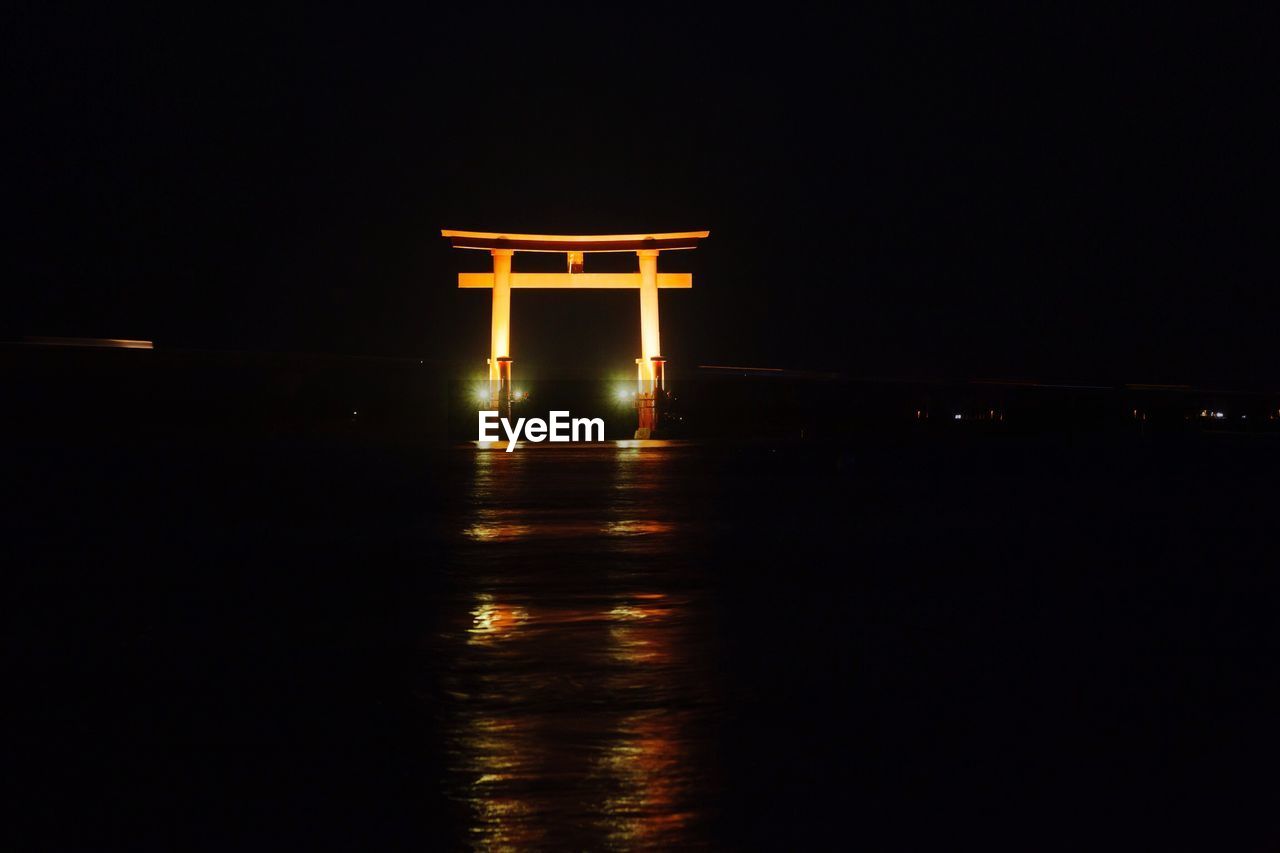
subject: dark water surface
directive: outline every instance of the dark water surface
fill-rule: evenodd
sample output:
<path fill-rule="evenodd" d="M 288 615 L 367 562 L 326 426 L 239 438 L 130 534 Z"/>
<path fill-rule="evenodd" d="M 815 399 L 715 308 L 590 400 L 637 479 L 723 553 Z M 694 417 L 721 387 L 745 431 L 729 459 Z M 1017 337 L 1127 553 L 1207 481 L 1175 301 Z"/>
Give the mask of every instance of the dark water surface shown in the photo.
<path fill-rule="evenodd" d="M 621 446 L 456 453 L 448 528 L 455 536 L 444 624 L 427 656 L 441 670 L 447 790 L 470 843 L 574 848 L 862 846 L 903 850 L 936 843 L 1064 849 L 1091 839 L 1098 846 L 1256 842 L 1271 837 L 1253 823 L 1276 804 L 1276 786 L 1245 781 L 1266 773 L 1272 703 L 1262 701 L 1276 668 L 1275 494 L 1268 480 L 1280 461 L 1274 441 L 1220 436 L 1162 444 L 1088 436 L 823 446 Z"/>
<path fill-rule="evenodd" d="M 709 843 L 720 784 L 713 739 L 725 702 L 716 627 L 705 486 L 679 472 L 690 465 L 695 451 L 684 446 L 525 448 L 512 453 L 464 448 L 456 460 L 464 492 L 449 520 L 458 542 L 450 566 L 443 630 L 429 641 L 429 658 L 439 662 L 446 696 L 441 733 L 446 745 L 448 794 L 465 805 L 466 839 L 480 847 L 548 845 L 577 849 L 673 848 Z"/>
<path fill-rule="evenodd" d="M 347 442 L 215 442 L 174 436 L 138 443 L 67 444 L 28 436 L 10 464 L 6 581 L 7 775 L 17 791 L 10 849 L 856 849 L 1267 849 L 1275 844 L 1280 583 L 1276 562 L 1280 446 L 1269 436 L 1074 436 L 863 439 L 844 445 L 678 445 L 428 452 Z"/>

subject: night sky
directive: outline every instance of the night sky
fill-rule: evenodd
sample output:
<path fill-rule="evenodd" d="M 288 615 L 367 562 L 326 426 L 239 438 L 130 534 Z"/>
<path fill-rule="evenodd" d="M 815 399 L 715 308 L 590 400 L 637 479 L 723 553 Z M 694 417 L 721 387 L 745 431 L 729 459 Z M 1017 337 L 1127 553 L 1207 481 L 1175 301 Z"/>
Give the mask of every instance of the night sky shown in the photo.
<path fill-rule="evenodd" d="M 1277 76 L 1268 60 L 1275 28 L 1219 9 L 1173 20 L 1165 8 L 1124 16 L 927 10 L 878 13 L 628 6 L 615 13 L 527 4 L 519 15 L 491 7 L 404 16 L 319 6 L 287 13 L 185 7 L 51 11 L 41 4 L 10 15 L 5 31 L 8 238 L 3 339 L 43 335 L 149 338 L 159 346 L 417 356 L 479 371 L 487 351 L 487 294 L 455 290 L 456 271 L 486 269 L 487 255 L 448 250 L 439 228 L 581 233 L 711 229 L 698 252 L 663 255 L 662 269 L 695 273 L 694 291 L 663 293 L 664 354 L 675 364 L 735 364 L 829 370 L 876 378 L 1011 378 L 1280 386 L 1276 339 Z M 638 301 L 632 293 L 519 293 L 515 294 L 513 344 L 518 371 L 578 366 L 625 372 L 638 352 Z M 517 270 L 554 261 L 520 255 Z M 623 256 L 587 266 L 612 269 Z"/>

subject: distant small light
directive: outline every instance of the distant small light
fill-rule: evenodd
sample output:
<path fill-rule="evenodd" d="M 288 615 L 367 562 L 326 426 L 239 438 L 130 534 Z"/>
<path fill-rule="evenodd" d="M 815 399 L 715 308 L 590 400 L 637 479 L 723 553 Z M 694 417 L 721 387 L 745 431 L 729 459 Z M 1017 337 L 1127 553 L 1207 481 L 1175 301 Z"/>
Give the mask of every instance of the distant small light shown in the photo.
<path fill-rule="evenodd" d="M 960 414 L 955 414 L 954 417 L 955 420 L 960 420 L 962 419 L 962 415 Z"/>
<path fill-rule="evenodd" d="M 354 415 L 358 415 L 358 413 L 357 411 L 353 411 L 352 413 L 354 417 Z"/>

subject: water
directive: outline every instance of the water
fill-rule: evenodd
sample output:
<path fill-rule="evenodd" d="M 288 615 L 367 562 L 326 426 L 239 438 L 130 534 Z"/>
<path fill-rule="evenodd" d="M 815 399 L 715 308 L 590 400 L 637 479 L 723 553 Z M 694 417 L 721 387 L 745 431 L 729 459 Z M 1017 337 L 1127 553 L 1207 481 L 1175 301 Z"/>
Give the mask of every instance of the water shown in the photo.
<path fill-rule="evenodd" d="M 724 702 L 719 676 L 705 530 L 700 521 L 697 493 L 680 473 L 694 451 L 677 445 L 634 447 L 459 451 L 464 496 L 450 522 L 456 532 L 444 628 L 428 648 L 442 666 L 442 686 L 448 697 L 441 728 L 448 755 L 446 784 L 450 797 L 464 805 L 465 839 L 479 848 L 551 846 L 572 849 L 676 849 L 709 843 L 718 776 L 711 736 Z"/>
<path fill-rule="evenodd" d="M 459 446 L 441 454 L 355 442 L 209 441 L 204 435 L 123 445 L 28 444 L 12 465 L 8 589 L 9 772 L 22 792 L 18 839 L 57 849 L 767 849 L 1134 848 L 1266 849 L 1273 845 L 1275 731 L 1280 581 L 1273 568 L 1280 446 L 1264 437 L 1013 436 L 856 440 L 846 444 L 528 446 L 510 454 Z"/>
<path fill-rule="evenodd" d="M 1265 484 L 1277 461 L 1273 444 L 1044 438 L 829 446 L 627 446 L 454 452 L 447 529 L 452 537 L 442 627 L 425 647 L 422 664 L 438 671 L 437 717 L 457 843 L 478 848 L 630 849 L 737 848 L 849 845 L 903 850 L 981 836 L 991 847 L 1069 848 L 1099 822 L 1116 821 L 1116 843 L 1197 838 L 1196 812 L 1222 807 L 1246 827 L 1265 790 L 1234 785 L 1208 789 L 1199 777 L 1259 765 L 1244 746 L 1266 727 L 1253 697 L 1275 639 L 1259 606 L 1278 592 L 1265 567 L 1272 502 Z M 1085 816 L 1063 827 L 1065 804 Z"/>

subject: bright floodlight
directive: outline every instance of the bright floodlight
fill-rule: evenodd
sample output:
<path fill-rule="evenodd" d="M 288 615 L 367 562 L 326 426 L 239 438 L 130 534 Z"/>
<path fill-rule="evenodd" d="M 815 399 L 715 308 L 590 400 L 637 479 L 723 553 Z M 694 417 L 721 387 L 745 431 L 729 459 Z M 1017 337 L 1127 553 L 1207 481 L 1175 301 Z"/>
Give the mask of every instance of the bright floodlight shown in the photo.
<path fill-rule="evenodd" d="M 491 400 L 490 390 L 487 384 L 481 384 L 475 389 L 474 398 L 478 403 L 489 403 Z"/>
<path fill-rule="evenodd" d="M 624 385 L 617 388 L 615 392 L 615 397 L 618 403 L 628 403 L 634 401 L 634 392 L 628 387 Z"/>

